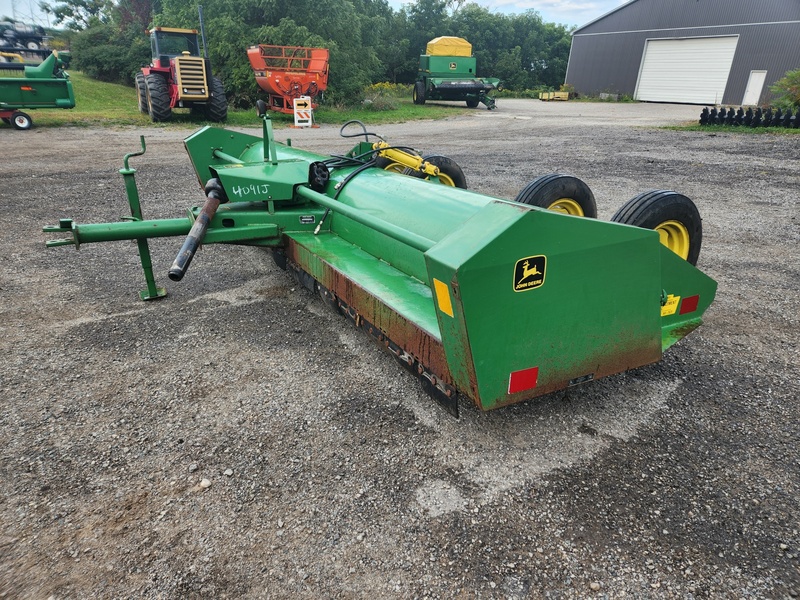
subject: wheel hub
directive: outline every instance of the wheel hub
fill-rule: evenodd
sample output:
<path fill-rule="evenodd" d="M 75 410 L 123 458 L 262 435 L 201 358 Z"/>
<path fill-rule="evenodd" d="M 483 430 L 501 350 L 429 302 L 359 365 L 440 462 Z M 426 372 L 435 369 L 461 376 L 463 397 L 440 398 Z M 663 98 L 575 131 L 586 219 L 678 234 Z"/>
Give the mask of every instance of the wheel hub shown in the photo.
<path fill-rule="evenodd" d="M 585 216 L 582 208 L 579 203 L 572 199 L 568 198 L 560 198 L 549 205 L 546 209 L 556 212 L 569 215 L 582 217 Z"/>
<path fill-rule="evenodd" d="M 658 233 L 662 244 L 686 260 L 689 254 L 690 240 L 689 232 L 685 225 L 675 220 L 670 220 L 659 224 L 655 229 Z"/>

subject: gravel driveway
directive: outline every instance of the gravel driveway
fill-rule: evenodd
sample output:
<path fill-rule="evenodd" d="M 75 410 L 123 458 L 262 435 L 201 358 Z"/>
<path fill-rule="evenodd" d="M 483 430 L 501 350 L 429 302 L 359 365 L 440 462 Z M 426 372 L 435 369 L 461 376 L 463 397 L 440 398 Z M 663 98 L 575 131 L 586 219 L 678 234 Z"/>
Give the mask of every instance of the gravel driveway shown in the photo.
<path fill-rule="evenodd" d="M 124 242 L 45 250 L 41 227 L 68 216 L 80 222 L 115 221 L 128 211 L 119 170 L 123 154 L 138 150 L 140 133 L 147 135 L 147 154 L 133 159 L 146 218 L 177 217 L 202 198 L 181 141 L 192 130 L 61 128 L 19 132 L 0 127 L 2 369 L 0 375 L 0 596 L 7 598 L 789 598 L 800 594 L 800 223 L 798 198 L 800 138 L 665 130 L 653 126 L 695 120 L 700 107 L 639 104 L 599 104 L 501 100 L 497 112 L 478 110 L 448 120 L 370 127 L 391 141 L 450 156 L 464 168 L 471 189 L 509 199 L 535 176 L 558 171 L 581 177 L 594 190 L 600 218 L 608 219 L 625 200 L 648 188 L 674 189 L 695 199 L 705 222 L 699 267 L 719 282 L 717 298 L 701 328 L 670 350 L 661 363 L 486 414 L 462 402 L 459 421 L 446 414 L 393 359 L 295 282 L 257 248 L 208 246 L 198 255 L 183 282 L 169 282 L 165 275 L 182 241 L 168 238 L 150 242 L 157 278 L 170 295 L 157 303 L 138 301 L 142 282 L 135 245 Z M 326 153 L 345 152 L 351 144 L 330 127 L 277 131 L 299 147 Z"/>

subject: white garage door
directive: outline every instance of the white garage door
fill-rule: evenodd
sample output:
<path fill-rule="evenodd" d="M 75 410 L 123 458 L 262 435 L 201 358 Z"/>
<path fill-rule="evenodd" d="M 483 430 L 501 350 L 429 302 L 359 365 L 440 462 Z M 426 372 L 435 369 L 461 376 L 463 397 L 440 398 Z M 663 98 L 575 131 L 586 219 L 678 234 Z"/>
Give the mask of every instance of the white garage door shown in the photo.
<path fill-rule="evenodd" d="M 649 40 L 646 44 L 635 95 L 637 100 L 647 101 L 704 104 L 721 104 L 738 41 L 738 36 L 721 37 Z"/>

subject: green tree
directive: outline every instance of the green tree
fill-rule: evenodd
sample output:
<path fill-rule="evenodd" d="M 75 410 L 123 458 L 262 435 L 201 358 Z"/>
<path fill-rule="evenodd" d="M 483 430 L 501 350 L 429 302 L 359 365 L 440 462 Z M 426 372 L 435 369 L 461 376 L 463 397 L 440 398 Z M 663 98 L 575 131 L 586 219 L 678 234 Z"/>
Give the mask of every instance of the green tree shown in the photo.
<path fill-rule="evenodd" d="M 75 68 L 98 80 L 131 85 L 140 65 L 149 61 L 149 43 L 142 33 L 133 28 L 123 31 L 110 24 L 98 23 L 78 33 L 72 38 L 71 47 Z"/>
<path fill-rule="evenodd" d="M 449 34 L 465 38 L 472 44 L 478 65 L 478 75 L 500 77 L 511 90 L 545 85 L 557 87 L 564 79 L 570 44 L 569 32 L 563 26 L 544 23 L 536 10 L 517 15 L 497 14 L 466 0 L 416 0 L 395 12 L 385 0 L 202 0 L 209 55 L 214 73 L 222 79 L 233 106 L 251 106 L 263 93 L 257 86 L 247 56 L 247 48 L 259 44 L 325 47 L 330 50 L 330 77 L 326 100 L 347 105 L 361 101 L 365 85 L 384 80 L 408 83 L 416 78 L 420 56 L 431 39 Z M 74 65 L 91 76 L 110 81 L 130 82 L 142 63 L 149 62 L 149 42 L 143 30 L 149 25 L 190 28 L 199 28 L 198 5 L 181 0 L 114 0 L 63 0 L 47 8 L 77 32 L 73 36 Z"/>
<path fill-rule="evenodd" d="M 785 110 L 795 110 L 800 109 L 800 69 L 789 71 L 784 76 L 769 88 L 775 97 L 774 105 Z"/>
<path fill-rule="evenodd" d="M 489 10 L 474 3 L 465 5 L 453 15 L 452 24 L 454 34 L 465 39 L 471 43 L 477 64 L 477 75 L 482 77 L 495 76 L 496 64 L 502 52 L 506 52 L 514 48 L 514 31 L 511 20 L 505 15 L 490 12 Z"/>
<path fill-rule="evenodd" d="M 513 49 L 501 51 L 494 66 L 493 75 L 501 80 L 502 84 L 506 89 L 519 90 L 524 90 L 532 87 L 529 74 L 526 70 L 522 68 L 521 55 L 521 47 L 516 45 Z"/>
<path fill-rule="evenodd" d="M 447 8 L 447 2 L 443 0 L 417 0 L 415 3 L 405 6 L 401 10 L 405 15 L 408 27 L 405 33 L 409 42 L 409 50 L 418 65 L 418 56 L 425 53 L 427 43 L 436 37 L 452 35 Z"/>
<path fill-rule="evenodd" d="M 54 25 L 62 24 L 70 30 L 79 31 L 98 24 L 108 22 L 113 5 L 112 0 L 66 0 L 58 3 L 39 2 L 39 6 L 42 11 L 54 16 Z"/>

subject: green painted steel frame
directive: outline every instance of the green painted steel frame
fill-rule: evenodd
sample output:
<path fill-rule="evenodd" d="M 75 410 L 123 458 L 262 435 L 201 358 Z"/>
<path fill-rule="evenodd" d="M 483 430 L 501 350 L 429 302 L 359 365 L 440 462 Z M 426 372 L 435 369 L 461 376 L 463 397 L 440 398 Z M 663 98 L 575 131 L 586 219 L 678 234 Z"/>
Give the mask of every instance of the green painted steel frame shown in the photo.
<path fill-rule="evenodd" d="M 263 137 L 204 127 L 184 141 L 201 185 L 210 177 L 219 177 L 230 202 L 219 206 L 203 243 L 230 243 L 282 248 L 294 267 L 308 273 L 334 302 L 346 307 L 356 323 L 365 318 L 373 335 L 447 397 L 456 389 L 486 410 L 527 399 L 582 382 L 657 361 L 663 351 L 700 324 L 701 317 L 714 298 L 717 283 L 661 245 L 655 231 L 564 215 L 376 169 L 361 170 L 345 161 L 334 168 L 325 190 L 313 191 L 307 185 L 309 165 L 325 158 L 274 142 L 271 126 L 264 118 Z M 147 279 L 149 254 L 140 249 L 147 238 L 186 235 L 199 211 L 195 206 L 185 218 L 143 221 L 138 196 L 126 158 L 124 176 L 132 213 L 130 221 L 79 226 L 66 218 L 46 232 L 68 232 L 72 238 L 48 242 L 49 246 L 129 239 L 138 241 Z M 235 192 L 250 185 L 253 193 Z M 360 153 L 363 142 L 350 153 Z"/>

